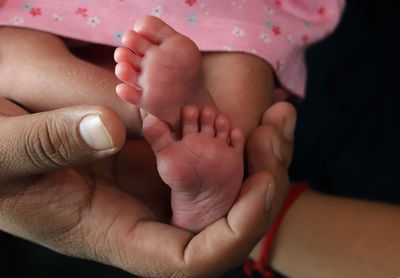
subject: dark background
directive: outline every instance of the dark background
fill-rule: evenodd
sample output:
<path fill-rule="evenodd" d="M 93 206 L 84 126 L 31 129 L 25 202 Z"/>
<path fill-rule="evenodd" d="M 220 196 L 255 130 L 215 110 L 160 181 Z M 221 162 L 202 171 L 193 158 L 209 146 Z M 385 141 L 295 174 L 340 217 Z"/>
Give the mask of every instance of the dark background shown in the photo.
<path fill-rule="evenodd" d="M 329 38 L 310 49 L 307 54 L 307 63 L 309 70 L 306 98 L 299 103 L 294 103 L 298 110 L 298 123 L 294 158 L 290 173 L 293 180 L 298 181 L 308 180 L 314 189 L 331 194 L 395 203 L 400 204 L 400 188 L 398 176 L 400 131 L 398 107 L 400 98 L 399 82 L 400 78 L 399 32 L 398 5 L 395 1 L 365 0 L 349 1 L 342 20 L 337 29 Z M 0 232 L 0 277 L 28 277 L 32 278 L 63 277 L 116 277 L 135 277 L 122 271 L 96 263 L 66 257 L 55 253 L 47 249 Z M 240 269 L 235 269 L 224 277 L 242 277 L 243 273 Z"/>

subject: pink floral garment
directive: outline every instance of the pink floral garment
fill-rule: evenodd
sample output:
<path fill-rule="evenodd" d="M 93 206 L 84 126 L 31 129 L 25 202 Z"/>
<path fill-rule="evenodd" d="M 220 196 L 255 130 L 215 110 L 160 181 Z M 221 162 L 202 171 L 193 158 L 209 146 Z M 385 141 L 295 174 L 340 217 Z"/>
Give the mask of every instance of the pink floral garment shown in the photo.
<path fill-rule="evenodd" d="M 304 95 L 306 73 L 304 61 L 304 53 L 307 46 L 323 38 L 332 32 L 339 20 L 344 4 L 344 0 L 0 0 L 0 25 L 18 26 L 36 29 L 67 37 L 105 45 L 118 46 L 123 32 L 132 27 L 135 20 L 142 15 L 153 15 L 161 18 L 177 30 L 194 40 L 202 51 L 230 51 L 250 53 L 258 56 L 264 59 L 272 65 L 282 86 L 292 92 L 300 96 Z"/>

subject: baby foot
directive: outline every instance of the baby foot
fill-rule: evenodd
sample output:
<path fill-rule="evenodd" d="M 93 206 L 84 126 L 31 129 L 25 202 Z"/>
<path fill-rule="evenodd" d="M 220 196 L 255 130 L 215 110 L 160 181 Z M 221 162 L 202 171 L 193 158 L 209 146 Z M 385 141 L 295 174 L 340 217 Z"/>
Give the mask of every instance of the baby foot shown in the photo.
<path fill-rule="evenodd" d="M 164 122 L 153 116 L 145 117 L 143 124 L 143 132 L 146 139 L 151 145 L 156 157 L 158 171 L 163 181 L 171 187 L 172 221 L 173 225 L 192 231 L 197 232 L 225 215 L 231 207 L 241 187 L 243 175 L 243 154 L 244 138 L 243 131 L 239 128 L 232 128 L 229 119 L 223 115 L 216 115 L 215 110 L 209 107 L 203 108 L 200 113 L 196 106 L 185 106 L 182 110 L 182 137 L 179 141 L 173 138 L 170 127 Z"/>
<path fill-rule="evenodd" d="M 123 35 L 122 43 L 125 47 L 117 48 L 115 52 L 115 60 L 117 64 L 115 71 L 116 76 L 125 83 L 117 85 L 116 91 L 121 98 L 136 105 L 145 111 L 169 123 L 174 131 L 180 129 L 180 120 L 181 108 L 185 105 L 192 104 L 200 107 L 209 106 L 216 108 L 213 100 L 203 83 L 201 72 L 201 54 L 195 43 L 188 38 L 178 33 L 157 17 L 146 16 L 135 21 L 134 30 L 129 30 Z"/>

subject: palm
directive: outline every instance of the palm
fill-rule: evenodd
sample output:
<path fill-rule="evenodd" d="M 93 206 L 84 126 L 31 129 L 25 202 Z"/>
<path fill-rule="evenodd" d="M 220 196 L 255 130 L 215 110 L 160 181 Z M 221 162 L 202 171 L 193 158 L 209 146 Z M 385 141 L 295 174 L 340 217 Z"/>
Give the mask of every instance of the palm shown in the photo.
<path fill-rule="evenodd" d="M 155 169 L 155 161 L 148 155 L 152 152 L 143 141 L 127 142 L 125 147 L 118 155 L 78 168 L 61 170 L 29 179 L 25 185 L 7 193 L 5 197 L 10 209 L 8 213 L 17 214 L 15 218 L 20 220 L 17 233 L 24 237 L 26 231 L 30 234 L 29 239 L 44 244 L 57 246 L 57 250 L 63 253 L 70 253 L 84 257 L 93 257 L 92 253 L 87 255 L 86 251 L 95 248 L 98 240 L 104 241 L 122 235 L 126 235 L 139 220 L 154 220 L 162 222 L 168 221 L 170 216 L 169 201 L 169 190 L 159 178 Z M 74 239 L 73 245 L 67 240 L 59 240 L 71 236 L 75 237 L 77 233 L 85 237 L 81 239 L 86 241 L 90 248 L 81 248 L 79 240 Z M 79 254 L 75 248 L 87 250 Z M 31 225 L 33 218 L 35 225 Z"/>
<path fill-rule="evenodd" d="M 126 198 L 132 199 L 131 204 L 135 203 L 139 203 L 151 211 L 157 220 L 167 221 L 170 216 L 170 199 L 169 188 L 163 183 L 158 174 L 156 168 L 156 164 L 153 153 L 148 145 L 143 141 L 132 141 L 126 143 L 125 148 L 115 156 L 96 163 L 92 164 L 81 172 L 86 174 L 90 181 L 98 185 L 96 190 L 112 191 L 112 194 L 122 195 Z"/>

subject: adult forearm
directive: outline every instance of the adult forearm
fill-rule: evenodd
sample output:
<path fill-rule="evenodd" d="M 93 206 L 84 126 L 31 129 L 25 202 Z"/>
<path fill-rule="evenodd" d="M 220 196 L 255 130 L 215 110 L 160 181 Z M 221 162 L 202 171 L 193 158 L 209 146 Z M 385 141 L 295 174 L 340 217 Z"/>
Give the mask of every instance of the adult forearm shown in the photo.
<path fill-rule="evenodd" d="M 288 212 L 277 234 L 272 251 L 271 267 L 291 277 L 400 277 L 400 207 L 397 206 L 325 195 L 312 191 L 304 192 Z"/>

